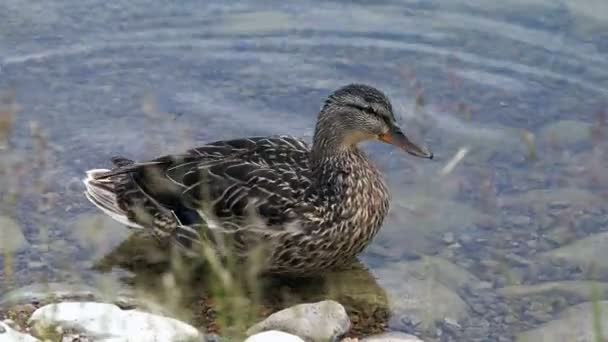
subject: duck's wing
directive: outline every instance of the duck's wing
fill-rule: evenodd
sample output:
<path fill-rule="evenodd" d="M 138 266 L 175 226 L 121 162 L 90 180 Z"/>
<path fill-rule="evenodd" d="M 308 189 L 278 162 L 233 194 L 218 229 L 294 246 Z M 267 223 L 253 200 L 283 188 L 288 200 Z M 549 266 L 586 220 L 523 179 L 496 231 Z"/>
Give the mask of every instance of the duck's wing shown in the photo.
<path fill-rule="evenodd" d="M 242 232 L 263 234 L 271 234 L 288 229 L 298 229 L 298 210 L 302 205 L 301 200 L 304 192 L 310 186 L 310 172 L 308 156 L 308 146 L 300 140 L 289 137 L 273 137 L 269 138 L 253 138 L 216 142 L 193 149 L 182 155 L 165 156 L 149 162 L 139 163 L 118 162 L 119 166 L 106 174 L 106 178 L 112 178 L 115 185 L 115 202 L 129 220 L 140 226 L 150 226 L 162 236 L 170 235 L 182 244 L 186 245 L 200 238 L 198 230 L 191 228 L 205 223 L 212 230 L 234 233 Z M 105 178 L 100 176 L 99 181 Z"/>

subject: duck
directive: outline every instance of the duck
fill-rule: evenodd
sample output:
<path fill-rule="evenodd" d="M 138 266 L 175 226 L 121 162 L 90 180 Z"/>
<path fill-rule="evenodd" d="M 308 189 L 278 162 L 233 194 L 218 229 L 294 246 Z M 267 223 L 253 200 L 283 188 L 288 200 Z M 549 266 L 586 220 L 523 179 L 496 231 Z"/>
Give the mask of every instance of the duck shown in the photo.
<path fill-rule="evenodd" d="M 426 147 L 412 142 L 398 125 L 389 98 L 380 90 L 370 85 L 354 83 L 338 88 L 326 98 L 319 111 L 311 144 L 292 135 L 251 136 L 209 142 L 177 154 L 168 154 L 150 160 L 136 161 L 121 156 L 111 157 L 112 167 L 87 170 L 83 180 L 86 198 L 104 213 L 129 228 L 142 230 L 180 250 L 196 253 L 196 247 L 206 243 L 216 251 L 236 256 L 236 260 L 244 260 L 255 251 L 262 251 L 260 260 L 262 273 L 284 275 L 313 275 L 347 266 L 368 246 L 380 229 L 388 212 L 391 199 L 389 190 L 379 170 L 359 146 L 363 142 L 376 141 L 392 145 L 416 157 L 433 159 L 433 153 Z"/>

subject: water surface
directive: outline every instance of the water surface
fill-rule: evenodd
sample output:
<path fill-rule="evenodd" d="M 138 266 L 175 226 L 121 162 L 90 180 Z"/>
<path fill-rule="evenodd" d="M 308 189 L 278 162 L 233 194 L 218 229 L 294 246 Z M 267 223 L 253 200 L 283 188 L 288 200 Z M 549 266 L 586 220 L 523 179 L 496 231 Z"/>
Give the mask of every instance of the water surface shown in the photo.
<path fill-rule="evenodd" d="M 204 141 L 258 134 L 294 134 L 310 140 L 316 114 L 325 96 L 344 84 L 357 81 L 374 85 L 388 93 L 406 131 L 432 148 L 437 158 L 432 162 L 414 159 L 387 146 L 367 143 L 364 147 L 385 174 L 393 192 L 393 210 L 383 230 L 361 259 L 389 296 L 403 297 L 402 284 L 412 278 L 411 259 L 414 254 L 433 256 L 471 278 L 457 285 L 439 276 L 440 293 L 465 303 L 437 312 L 438 318 L 459 321 L 459 328 L 452 332 L 444 326 L 443 338 L 464 339 L 464 335 L 509 338 L 552 319 L 564 306 L 546 309 L 547 315 L 530 318 L 517 304 L 497 295 L 507 286 L 569 280 L 608 280 L 602 275 L 590 276 L 582 266 L 538 261 L 548 252 L 608 229 L 606 198 L 608 157 L 601 122 L 608 95 L 608 5 L 601 1 L 505 1 L 495 4 L 479 1 L 301 1 L 297 3 L 258 0 L 239 5 L 220 1 L 164 3 L 146 0 L 105 2 L 93 1 L 54 1 L 25 3 L 9 0 L 0 5 L 0 89 L 14 88 L 19 109 L 10 141 L 12 160 L 23 160 L 22 173 L 11 169 L 11 183 L 25 193 L 9 213 L 19 224 L 28 243 L 14 255 L 10 288 L 45 280 L 65 281 L 96 276 L 89 266 L 127 237 L 125 231 L 110 228 L 103 239 L 90 241 L 89 234 L 78 229 L 81 218 L 98 212 L 83 198 L 79 181 L 86 169 L 107 166 L 113 154 L 140 160 L 176 151 Z M 395 304 L 389 327 L 404 330 L 412 328 L 405 317 L 412 306 Z M 35 121 L 48 141 L 43 158 L 39 156 L 30 125 Z M 463 157 L 446 176 L 441 171 L 463 147 Z M 45 195 L 45 208 L 39 209 L 41 191 Z M 44 171 L 35 170 L 44 157 Z"/>

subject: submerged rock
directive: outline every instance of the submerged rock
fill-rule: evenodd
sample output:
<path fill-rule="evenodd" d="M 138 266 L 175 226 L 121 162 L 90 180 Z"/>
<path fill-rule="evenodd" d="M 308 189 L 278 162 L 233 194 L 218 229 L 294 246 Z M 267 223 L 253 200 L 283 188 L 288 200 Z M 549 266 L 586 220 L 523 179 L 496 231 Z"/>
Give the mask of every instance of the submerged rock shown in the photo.
<path fill-rule="evenodd" d="M 539 133 L 539 141 L 547 144 L 568 145 L 572 145 L 581 142 L 590 140 L 591 136 L 591 131 L 592 125 L 586 122 L 574 120 L 559 120 L 561 121 L 552 122 L 544 126 Z"/>
<path fill-rule="evenodd" d="M 508 298 L 524 298 L 536 295 L 548 296 L 549 298 L 553 298 L 560 293 L 573 295 L 586 300 L 591 300 L 593 296 L 593 291 L 594 289 L 598 290 L 599 294 L 602 298 L 608 298 L 608 283 L 591 281 L 559 281 L 555 282 L 548 282 L 532 285 L 518 285 L 505 287 L 497 290 L 498 293 Z"/>
<path fill-rule="evenodd" d="M 114 339 L 119 340 L 123 338 L 129 341 L 199 341 L 204 337 L 197 329 L 181 321 L 171 318 L 152 314 L 136 310 L 123 310 L 112 304 L 89 302 L 64 302 L 44 306 L 35 311 L 30 318 L 29 323 L 38 331 L 43 330 L 48 327 L 59 327 L 74 330 L 88 337 L 95 339 Z"/>
<path fill-rule="evenodd" d="M 21 228 L 18 223 L 9 217 L 0 215 L 0 236 L 2 237 L 0 240 L 0 254 L 11 253 L 16 253 L 24 250 L 30 245 L 25 238 Z"/>
<path fill-rule="evenodd" d="M 255 334 L 247 338 L 244 342 L 304 342 L 303 339 L 295 335 L 280 331 L 276 330 L 270 330 Z"/>
<path fill-rule="evenodd" d="M 77 241 L 79 245 L 91 252 L 89 255 L 94 260 L 103 256 L 129 237 L 133 233 L 131 231 L 107 215 L 97 213 L 95 214 L 83 214 L 78 216 L 72 224 L 69 230 L 72 237 Z"/>
<path fill-rule="evenodd" d="M 456 235 L 466 229 L 474 226 L 478 223 L 488 221 L 491 217 L 462 202 L 454 201 L 422 194 L 413 195 L 395 194 L 395 201 L 392 205 L 387 221 L 368 251 L 396 260 L 402 260 L 409 253 L 416 253 L 427 254 L 436 242 L 445 243 L 441 237 L 447 232 Z"/>
<path fill-rule="evenodd" d="M 338 302 L 332 300 L 320 301 L 322 302 L 300 304 L 277 312 L 271 315 L 263 321 L 256 324 L 247 330 L 247 335 L 252 335 L 264 331 L 277 330 L 296 335 L 308 341 L 332 341 L 343 335 L 350 329 L 351 323 L 344 307 Z"/>
<path fill-rule="evenodd" d="M 391 322 L 410 321 L 420 328 L 428 331 L 432 330 L 436 323 L 448 318 L 458 323 L 467 317 L 468 306 L 456 292 L 457 288 L 465 284 L 469 284 L 477 278 L 447 261 L 440 258 L 424 258 L 420 261 L 408 262 L 396 262 L 380 269 L 375 272 L 378 277 L 378 281 L 386 290 L 389 296 L 392 314 Z"/>
<path fill-rule="evenodd" d="M 557 205 L 565 207 L 575 206 L 588 208 L 597 207 L 599 203 L 602 203 L 602 198 L 587 190 L 575 187 L 566 187 L 564 188 L 540 189 L 531 190 L 521 193 L 504 195 L 499 197 L 500 202 L 506 206 L 510 206 L 532 208 L 548 208 Z"/>
<path fill-rule="evenodd" d="M 423 256 L 420 260 L 404 263 L 399 263 L 403 269 L 404 272 L 416 278 L 435 279 L 444 285 L 454 290 L 467 286 L 473 286 L 480 283 L 481 280 L 467 270 L 455 264 L 444 258 L 432 256 Z"/>
<path fill-rule="evenodd" d="M 520 333 L 516 341 L 521 342 L 544 341 L 561 342 L 569 342 L 573 341 L 584 342 L 594 342 L 599 340 L 596 334 L 600 333 L 604 337 L 608 336 L 608 316 L 604 313 L 608 312 L 608 301 L 601 301 L 596 303 L 600 314 L 594 318 L 594 312 L 593 303 L 589 302 L 584 303 L 568 308 L 558 315 L 557 319 L 548 322 L 535 329 Z M 596 319 L 599 324 L 595 324 Z"/>
<path fill-rule="evenodd" d="M 0 342 L 34 342 L 39 341 L 38 339 L 26 334 L 21 333 L 15 330 L 5 323 L 0 321 Z"/>
<path fill-rule="evenodd" d="M 541 254 L 540 257 L 548 259 L 554 262 L 565 263 L 572 266 L 576 266 L 583 270 L 587 274 L 589 279 L 605 279 L 608 275 L 608 232 L 601 232 L 576 241 L 567 245 Z"/>

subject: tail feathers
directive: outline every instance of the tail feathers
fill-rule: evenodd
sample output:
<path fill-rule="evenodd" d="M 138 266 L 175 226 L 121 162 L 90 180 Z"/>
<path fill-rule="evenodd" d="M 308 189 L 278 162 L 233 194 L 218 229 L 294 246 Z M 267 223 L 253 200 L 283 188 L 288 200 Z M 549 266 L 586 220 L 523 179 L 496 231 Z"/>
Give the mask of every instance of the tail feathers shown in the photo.
<path fill-rule="evenodd" d="M 106 178 L 107 174 L 114 171 L 103 169 L 93 169 L 86 172 L 87 176 L 82 180 L 86 187 L 85 195 L 92 203 L 113 219 L 122 224 L 132 228 L 140 229 L 144 229 L 144 226 L 129 219 L 127 212 L 120 207 L 118 203 L 118 194 L 120 186 L 126 180 L 119 180 L 115 177 Z M 192 251 L 193 247 L 201 243 L 201 236 L 195 226 L 190 226 L 182 223 L 175 213 L 171 211 L 164 214 L 169 216 L 165 216 L 161 215 L 157 217 L 150 212 L 145 210 L 139 214 L 135 213 L 135 217 L 139 217 L 138 222 L 148 222 L 150 225 L 151 233 L 159 239 L 169 238 L 186 252 Z M 142 199 L 147 199 L 147 204 L 161 209 L 160 205 L 150 198 L 146 197 L 142 197 Z"/>
<path fill-rule="evenodd" d="M 118 204 L 116 194 L 114 190 L 114 183 L 112 179 L 108 178 L 98 178 L 101 176 L 107 174 L 111 170 L 103 169 L 93 169 L 88 171 L 87 172 L 87 177 L 83 181 L 86 187 L 85 195 L 89 200 L 110 217 L 124 225 L 134 228 L 142 229 L 142 226 L 128 219 L 127 214 Z"/>
<path fill-rule="evenodd" d="M 163 164 L 164 163 L 160 161 L 156 161 L 141 163 L 135 163 L 127 159 L 118 160 L 118 157 L 112 159 L 117 167 L 113 170 L 101 169 L 89 170 L 92 171 L 104 171 L 95 174 L 95 179 L 99 180 L 102 179 L 124 174 L 131 173 L 140 169 L 143 167 L 147 166 Z"/>

